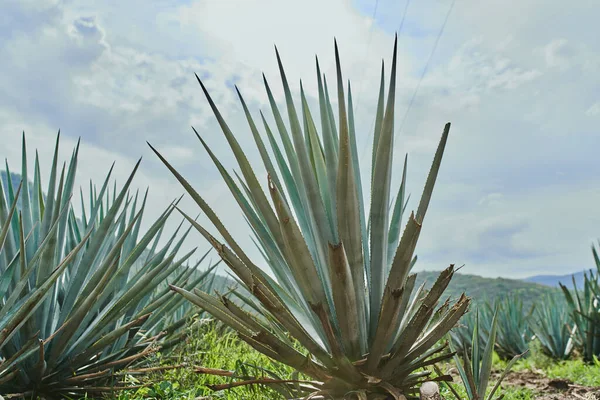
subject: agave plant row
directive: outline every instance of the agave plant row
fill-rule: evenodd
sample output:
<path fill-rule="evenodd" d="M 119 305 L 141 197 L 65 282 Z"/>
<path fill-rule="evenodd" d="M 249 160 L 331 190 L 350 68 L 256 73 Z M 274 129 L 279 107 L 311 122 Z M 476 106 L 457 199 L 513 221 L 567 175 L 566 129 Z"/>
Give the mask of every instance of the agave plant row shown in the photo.
<path fill-rule="evenodd" d="M 500 357 L 507 360 L 526 353 L 532 340 L 537 340 L 541 346 L 542 351 L 550 357 L 559 360 L 568 359 L 576 347 L 583 348 L 575 345 L 581 342 L 572 312 L 567 303 L 560 293 L 547 295 L 529 309 L 525 308 L 521 299 L 517 294 L 496 302 L 486 302 L 478 309 L 477 316 L 473 313 L 467 313 L 456 328 L 451 331 L 451 338 L 453 345 L 459 353 L 470 352 L 474 343 L 474 331 L 478 326 L 478 344 L 481 349 L 490 339 L 489 333 L 491 328 L 493 316 L 497 312 L 497 332 L 495 336 L 495 350 Z"/>
<path fill-rule="evenodd" d="M 166 340 L 179 341 L 180 329 L 193 311 L 182 299 L 173 297 L 166 286 L 158 287 L 165 281 L 187 288 L 199 287 L 211 271 L 199 273 L 196 268 L 206 258 L 207 254 L 191 267 L 187 264 L 194 250 L 178 258 L 177 254 L 190 229 L 180 235 L 182 224 L 172 236 L 159 243 L 166 219 L 173 213 L 175 203 L 163 212 L 145 232 L 140 228 L 148 194 L 130 194 L 130 187 L 138 166 L 138 162 L 123 186 L 118 191 L 115 183 L 111 192 L 109 185 L 112 167 L 99 189 L 90 183 L 89 203 L 81 194 L 81 214 L 76 216 L 72 203 L 79 148 L 77 144 L 68 163 L 58 168 L 59 135 L 57 139 L 47 185 L 42 184 L 40 163 L 36 152 L 33 174 L 33 183 L 29 185 L 28 156 L 23 136 L 21 185 L 14 188 L 8 164 L 6 185 L 0 187 L 0 393 L 61 398 L 120 388 L 120 384 L 112 381 L 115 371 L 142 362 Z"/>

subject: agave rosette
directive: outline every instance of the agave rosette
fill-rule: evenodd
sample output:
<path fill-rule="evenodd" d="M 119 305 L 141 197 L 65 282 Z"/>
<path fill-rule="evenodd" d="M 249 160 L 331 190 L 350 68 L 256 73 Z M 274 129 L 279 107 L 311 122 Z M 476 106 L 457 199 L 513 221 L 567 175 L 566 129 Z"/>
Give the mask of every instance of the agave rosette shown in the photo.
<path fill-rule="evenodd" d="M 471 352 L 473 343 L 473 337 L 478 337 L 478 344 L 479 348 L 484 348 L 489 340 L 488 338 L 492 323 L 493 310 L 489 307 L 478 308 L 477 313 L 467 312 L 456 327 L 450 332 L 450 336 L 453 347 L 459 354 L 466 352 Z M 477 330 L 477 335 L 473 335 L 476 328 Z"/>
<path fill-rule="evenodd" d="M 285 122 L 265 77 L 264 81 L 276 130 L 261 113 L 262 124 L 271 148 L 269 153 L 257 125 L 239 91 L 239 98 L 268 176 L 269 201 L 242 148 L 199 78 L 201 86 L 240 168 L 241 176 L 232 177 L 200 135 L 196 133 L 243 212 L 265 261 L 277 279 L 272 279 L 242 249 L 202 197 L 167 160 L 154 150 L 203 211 L 225 242 L 221 242 L 204 227 L 187 217 L 192 224 L 213 246 L 255 300 L 249 300 L 256 313 L 242 310 L 227 297 L 216 298 L 200 290 L 173 289 L 235 329 L 241 338 L 263 353 L 298 370 L 311 380 L 304 386 L 288 383 L 304 394 L 340 398 L 348 394 L 361 398 L 400 398 L 414 394 L 416 385 L 428 378 L 429 372 L 421 369 L 451 355 L 440 341 L 466 311 L 469 301 L 464 295 L 454 304 L 446 303 L 435 309 L 454 272 L 453 265 L 444 270 L 428 292 L 415 286 L 415 275 L 409 272 L 415 261 L 414 252 L 438 173 L 450 126 L 445 127 L 416 213 L 412 213 L 401 235 L 402 216 L 405 206 L 404 177 L 394 202 L 390 201 L 391 194 L 397 46 L 395 42 L 388 95 L 386 100 L 383 65 L 375 121 L 369 210 L 365 210 L 357 146 L 350 84 L 344 87 L 337 45 L 336 50 L 338 125 L 335 119 L 326 80 L 317 66 L 320 119 L 314 118 L 301 86 L 301 114 L 297 111 L 279 54 L 277 58 L 284 90 L 289 126 Z M 290 335 L 304 350 L 299 352 L 289 339 Z M 262 379 L 246 383 L 266 383 Z"/>
<path fill-rule="evenodd" d="M 15 366 L 0 383 L 0 393 L 14 393 L 56 398 L 118 388 L 122 385 L 116 381 L 107 386 L 115 371 L 140 362 L 156 350 L 163 337 L 177 331 L 179 322 L 164 317 L 183 306 L 167 292 L 156 289 L 164 280 L 189 288 L 198 286 L 207 275 L 203 274 L 190 281 L 193 272 L 181 272 L 193 251 L 176 258 L 187 232 L 179 236 L 180 227 L 163 245 L 159 241 L 165 222 L 173 210 L 173 205 L 161 214 L 146 231 L 142 231 L 141 223 L 147 196 L 129 195 L 129 189 L 139 162 L 120 191 L 115 185 L 111 195 L 109 187 L 110 171 L 99 191 L 90 182 L 90 196 L 87 208 L 82 194 L 81 215 L 77 218 L 71 203 L 80 144 L 74 149 L 69 164 L 58 167 L 59 142 L 57 138 L 47 189 L 43 193 L 39 161 L 36 153 L 33 183 L 27 191 L 23 182 L 18 204 L 8 165 L 6 191 L 0 187 L 0 214 L 2 251 L 0 258 L 2 308 L 0 312 L 0 325 L 6 328 L 0 335 L 0 356 Z M 23 138 L 21 179 L 28 182 L 26 145 Z"/>
<path fill-rule="evenodd" d="M 529 348 L 529 344 L 533 337 L 533 334 L 530 323 L 534 309 L 533 305 L 527 312 L 521 298 L 517 296 L 497 301 L 492 306 L 492 303 L 486 303 L 487 311 L 487 315 L 492 315 L 495 309 L 497 310 L 498 326 L 496 337 L 496 351 L 501 358 L 507 360 L 521 354 L 526 354 Z"/>
<path fill-rule="evenodd" d="M 542 347 L 543 352 L 552 358 L 561 360 L 568 359 L 574 348 L 575 342 L 576 325 L 573 321 L 570 310 L 566 301 L 562 298 L 558 298 L 553 294 L 548 294 L 541 302 L 537 303 L 534 312 L 533 317 L 530 321 L 531 328 Z"/>
<path fill-rule="evenodd" d="M 487 329 L 486 340 L 482 343 L 480 333 L 481 328 L 479 316 L 480 316 L 479 310 L 475 311 L 473 319 L 471 345 L 469 351 L 464 350 L 459 354 L 454 355 L 454 361 L 460 377 L 466 392 L 466 398 L 469 400 L 500 400 L 505 396 L 502 394 L 494 398 L 494 396 L 499 389 L 501 383 L 513 366 L 524 354 L 515 355 L 507 364 L 504 370 L 500 375 L 494 385 L 489 389 L 493 363 L 493 356 L 497 330 L 498 326 L 498 308 L 492 311 Z M 458 392 L 450 383 L 446 382 L 447 387 L 448 387 L 457 400 L 463 400 Z M 440 373 L 442 372 L 436 366 L 436 370 Z"/>

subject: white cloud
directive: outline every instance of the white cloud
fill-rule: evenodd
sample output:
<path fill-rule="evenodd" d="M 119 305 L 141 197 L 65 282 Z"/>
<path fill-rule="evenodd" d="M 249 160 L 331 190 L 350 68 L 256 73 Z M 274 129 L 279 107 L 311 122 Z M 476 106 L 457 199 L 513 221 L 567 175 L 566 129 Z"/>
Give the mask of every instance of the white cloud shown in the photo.
<path fill-rule="evenodd" d="M 424 227 L 424 238 L 420 241 L 418 251 L 421 256 L 418 270 L 438 269 L 449 263 L 466 264 L 463 272 L 495 276 L 525 277 L 548 272 L 562 274 L 578 271 L 584 266 L 592 266 L 590 246 L 596 239 L 600 216 L 592 211 L 600 198 L 600 188 L 579 184 L 549 186 L 540 190 L 507 196 L 496 193 L 487 194 L 468 205 L 469 213 L 446 213 L 438 208 L 427 217 Z M 557 197 L 559 191 L 564 193 Z"/>
<path fill-rule="evenodd" d="M 556 39 L 551 42 L 545 46 L 544 51 L 545 59 L 548 66 L 553 68 L 554 67 L 562 69 L 566 69 L 570 67 L 574 61 L 575 52 L 566 39 Z"/>
<path fill-rule="evenodd" d="M 600 115 L 600 102 L 597 102 L 593 104 L 586 110 L 585 114 L 588 116 L 595 116 Z"/>

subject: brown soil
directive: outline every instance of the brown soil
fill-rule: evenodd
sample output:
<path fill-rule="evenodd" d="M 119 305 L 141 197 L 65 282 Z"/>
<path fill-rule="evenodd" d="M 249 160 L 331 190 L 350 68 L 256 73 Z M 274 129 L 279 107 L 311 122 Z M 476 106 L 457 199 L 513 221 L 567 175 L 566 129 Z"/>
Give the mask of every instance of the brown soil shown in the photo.
<path fill-rule="evenodd" d="M 503 386 L 508 385 L 528 388 L 536 393 L 535 399 L 542 400 L 600 400 L 600 387 L 588 387 L 575 384 L 567 380 L 561 379 L 549 379 L 540 374 L 530 371 L 510 372 L 503 381 Z"/>

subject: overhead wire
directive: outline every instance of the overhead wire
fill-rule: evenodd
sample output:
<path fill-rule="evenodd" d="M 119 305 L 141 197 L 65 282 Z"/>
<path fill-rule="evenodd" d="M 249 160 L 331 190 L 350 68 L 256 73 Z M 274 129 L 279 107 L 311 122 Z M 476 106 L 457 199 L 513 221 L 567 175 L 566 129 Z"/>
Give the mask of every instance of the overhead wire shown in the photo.
<path fill-rule="evenodd" d="M 441 38 L 445 30 L 448 21 L 455 4 L 457 0 L 452 0 L 443 22 L 435 40 L 434 44 L 424 68 L 423 69 L 421 75 L 410 100 L 398 130 L 400 133 L 407 119 L 409 113 L 413 105 L 424 78 L 428 70 Z M 411 0 L 407 0 L 404 11 L 404 14 L 399 28 L 398 37 L 399 35 L 405 19 L 409 1 Z M 364 146 L 363 153 L 361 157 L 361 163 L 364 159 L 368 146 Z M 368 141 L 372 133 L 375 122 L 373 118 L 372 126 L 369 132 Z"/>
<path fill-rule="evenodd" d="M 437 36 L 427 62 L 423 70 L 412 97 L 399 127 L 399 131 L 402 131 L 403 126 L 410 111 L 414 103 L 414 101 L 419 90 L 422 82 L 427 72 L 432 59 L 447 24 L 450 15 L 454 7 L 456 0 L 452 0 L 450 7 L 446 15 L 440 30 Z"/>
<path fill-rule="evenodd" d="M 398 38 L 400 37 L 405 21 L 407 13 L 408 8 L 410 4 L 411 0 L 406 0 L 401 19 L 397 33 Z M 372 120 L 371 128 L 369 129 L 367 139 L 367 144 L 370 139 L 373 132 L 375 121 L 375 115 Z M 367 146 L 363 146 L 364 150 L 362 155 L 359 162 L 363 162 L 366 151 L 369 146 L 365 145 Z M 359 96 L 361 96 L 362 90 L 359 92 Z M 358 102 L 357 105 L 356 110 L 358 107 Z"/>
<path fill-rule="evenodd" d="M 375 0 L 375 4 L 371 19 L 371 24 L 369 28 L 369 34 L 364 56 L 363 59 L 363 65 L 361 85 L 360 89 L 358 93 L 357 100 L 355 108 L 355 111 L 357 111 L 359 107 L 362 94 L 364 86 L 366 67 L 366 62 L 368 57 L 370 45 L 372 40 L 373 30 L 374 25 L 375 27 L 375 19 L 378 7 L 379 0 Z"/>

